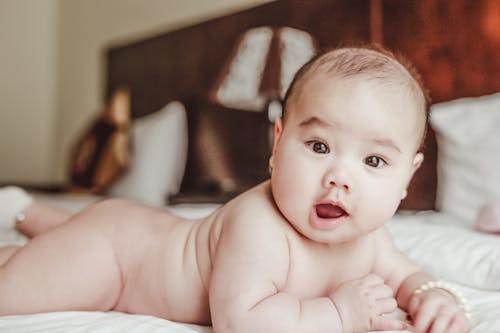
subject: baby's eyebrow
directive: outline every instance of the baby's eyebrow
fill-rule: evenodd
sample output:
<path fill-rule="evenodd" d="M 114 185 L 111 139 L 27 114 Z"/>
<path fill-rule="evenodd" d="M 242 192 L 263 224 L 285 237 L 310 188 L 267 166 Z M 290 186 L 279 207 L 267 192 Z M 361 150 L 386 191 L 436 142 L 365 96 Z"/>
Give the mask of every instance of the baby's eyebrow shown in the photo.
<path fill-rule="evenodd" d="M 316 125 L 318 125 L 322 127 L 336 127 L 335 124 L 329 122 L 316 116 L 312 116 L 308 118 L 299 123 L 299 127 L 306 127 Z"/>
<path fill-rule="evenodd" d="M 330 122 L 317 116 L 312 116 L 307 118 L 299 123 L 299 127 L 307 127 L 316 125 L 322 127 L 337 127 L 335 123 Z M 375 145 L 390 149 L 399 153 L 403 152 L 401 150 L 392 139 L 388 138 L 370 138 L 369 141 L 375 144 Z"/>
<path fill-rule="evenodd" d="M 380 139 L 378 138 L 377 138 L 369 140 L 371 141 L 375 144 L 379 146 L 385 147 L 396 151 L 400 153 L 402 152 L 400 148 L 394 143 L 394 141 L 388 138 L 387 139 L 385 138 Z"/>

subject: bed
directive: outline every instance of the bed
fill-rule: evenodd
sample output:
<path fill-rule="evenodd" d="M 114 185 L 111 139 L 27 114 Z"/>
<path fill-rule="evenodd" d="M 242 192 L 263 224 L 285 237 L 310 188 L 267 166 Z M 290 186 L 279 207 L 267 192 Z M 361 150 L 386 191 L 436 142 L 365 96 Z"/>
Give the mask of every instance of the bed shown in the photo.
<path fill-rule="evenodd" d="M 500 248 L 498 236 L 478 233 L 469 226 L 456 223 L 456 218 L 447 214 L 433 211 L 416 212 L 405 211 L 397 214 L 389 224 L 389 229 L 400 249 L 427 271 L 449 283 L 463 293 L 471 308 L 472 333 L 494 333 L 500 331 Z M 174 322 L 155 317 L 114 312 L 55 312 L 27 315 L 0 317 L 0 332 L 19 333 L 32 333 L 45 332 L 49 333 L 70 332 L 130 332 L 209 333 L 213 332 L 211 328 Z M 183 204 L 165 208 L 178 215 L 195 218 L 207 215 L 219 206 L 218 204 Z M 96 200 L 94 196 L 65 197 L 63 201 L 52 195 L 36 194 L 38 199 L 57 204 L 70 209 L 77 210 Z M 25 238 L 14 230 L 0 230 L 0 245 L 25 243 Z M 405 314 L 400 310 L 390 315 L 404 320 Z"/>
<path fill-rule="evenodd" d="M 494 1 L 480 0 L 474 2 L 429 0 L 406 2 L 396 0 L 348 1 L 319 0 L 315 1 L 281 0 L 182 29 L 122 45 L 111 45 L 107 50 L 107 86 L 104 95 L 107 100 L 118 87 L 126 87 L 130 91 L 132 118 L 130 129 L 132 157 L 128 170 L 100 194 L 31 192 L 37 199 L 75 211 L 105 197 L 118 196 L 161 207 L 181 216 L 195 218 L 208 215 L 227 200 L 266 178 L 269 143 L 267 136 L 269 128 L 268 113 L 259 112 L 280 95 L 275 89 L 259 90 L 266 99 L 261 106 L 249 105 L 247 100 L 226 103 L 215 97 L 225 77 L 232 69 L 234 56 L 250 31 L 271 32 L 268 49 L 272 49 L 278 27 L 287 27 L 312 35 L 314 48 L 325 48 L 353 40 L 379 42 L 405 54 L 421 72 L 433 99 L 429 131 L 425 148 L 426 161 L 409 187 L 409 194 L 388 226 L 398 248 L 428 272 L 450 283 L 465 295 L 471 307 L 472 333 L 500 333 L 500 233 L 483 233 L 475 229 L 479 212 L 484 205 L 500 199 L 500 172 L 498 168 L 500 139 L 497 128 L 500 123 L 500 94 L 500 63 L 495 56 L 500 52 L 500 27 L 490 19 L 500 8 Z M 154 317 L 113 312 L 60 312 L 0 317 L 0 332 L 169 332 L 173 333 L 212 332 L 211 328 L 174 322 Z M 22 244 L 27 240 L 14 230 L 0 229 L 0 245 Z M 402 310 L 391 315 L 405 318 Z"/>

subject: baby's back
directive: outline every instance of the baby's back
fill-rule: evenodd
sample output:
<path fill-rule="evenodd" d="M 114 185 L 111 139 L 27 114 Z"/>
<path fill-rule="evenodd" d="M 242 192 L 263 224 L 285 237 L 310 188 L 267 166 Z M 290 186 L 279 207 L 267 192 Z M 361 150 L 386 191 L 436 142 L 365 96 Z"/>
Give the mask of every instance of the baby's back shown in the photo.
<path fill-rule="evenodd" d="M 137 206 L 135 214 L 131 213 L 127 222 L 132 226 L 123 225 L 114 237 L 125 282 L 121 296 L 114 309 L 121 311 L 153 315 L 176 321 L 203 324 L 210 324 L 210 313 L 208 301 L 208 286 L 212 268 L 212 261 L 221 223 L 218 217 L 219 210 L 204 219 L 192 220 L 183 219 L 160 210 L 151 211 L 147 208 Z"/>

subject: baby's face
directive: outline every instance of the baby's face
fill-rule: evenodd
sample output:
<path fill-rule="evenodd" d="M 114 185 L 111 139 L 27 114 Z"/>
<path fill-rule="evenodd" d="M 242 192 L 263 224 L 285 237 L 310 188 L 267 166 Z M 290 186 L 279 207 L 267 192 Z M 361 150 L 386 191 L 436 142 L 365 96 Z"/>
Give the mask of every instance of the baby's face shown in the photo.
<path fill-rule="evenodd" d="M 407 185 L 422 159 L 422 155 L 416 153 L 419 145 L 425 120 L 422 108 L 408 93 L 391 85 L 386 85 L 360 77 L 343 79 L 316 78 L 305 84 L 300 95 L 293 99 L 289 105 L 285 125 L 280 121 L 276 123 L 272 163 L 273 171 L 271 179 L 273 194 L 279 209 L 295 228 L 305 236 L 316 241 L 333 244 L 349 241 L 366 234 L 383 225 L 394 213 L 405 194 Z"/>

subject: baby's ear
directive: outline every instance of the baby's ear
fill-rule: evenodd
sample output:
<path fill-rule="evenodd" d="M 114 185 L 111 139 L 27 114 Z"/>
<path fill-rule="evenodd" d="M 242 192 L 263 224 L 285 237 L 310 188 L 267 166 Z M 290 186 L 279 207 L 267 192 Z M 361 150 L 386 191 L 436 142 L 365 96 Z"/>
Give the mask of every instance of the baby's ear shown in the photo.
<path fill-rule="evenodd" d="M 421 165 L 424 159 L 424 157 L 423 153 L 419 152 L 417 152 L 414 158 L 412 165 L 411 173 L 409 178 L 408 183 L 406 187 L 408 187 L 411 180 L 414 174 L 418 169 Z M 401 200 L 405 199 L 408 193 L 406 189 L 402 192 Z"/>
<path fill-rule="evenodd" d="M 414 158 L 412 166 L 412 171 L 411 175 L 413 176 L 414 174 L 418 169 L 421 165 L 424 159 L 424 157 L 423 153 L 419 152 L 417 152 Z"/>
<path fill-rule="evenodd" d="M 277 148 L 277 145 L 281 135 L 283 129 L 282 126 L 282 118 L 280 117 L 278 117 L 275 122 L 274 129 L 273 146 L 272 151 L 272 155 L 274 155 Z"/>

